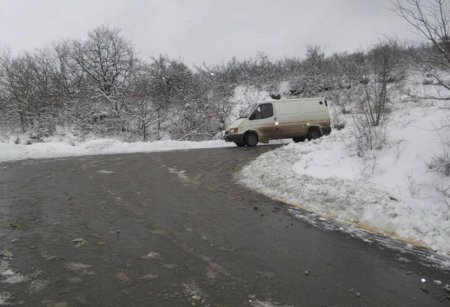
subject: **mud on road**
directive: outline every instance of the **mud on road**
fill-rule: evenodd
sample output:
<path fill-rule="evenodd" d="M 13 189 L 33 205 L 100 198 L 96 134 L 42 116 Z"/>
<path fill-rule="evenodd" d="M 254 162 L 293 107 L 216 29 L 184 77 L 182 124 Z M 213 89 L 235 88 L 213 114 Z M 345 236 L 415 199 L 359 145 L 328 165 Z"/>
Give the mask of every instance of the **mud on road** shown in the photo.
<path fill-rule="evenodd" d="M 442 287 L 433 284 L 433 280 L 449 281 L 449 273 L 421 265 L 414 257 L 365 243 L 347 234 L 320 229 L 293 217 L 283 204 L 248 190 L 236 182 L 233 176 L 244 164 L 274 147 L 262 146 L 255 148 L 230 148 L 43 160 L 31 160 L 0 164 L 0 304 L 36 306 L 258 306 L 262 304 L 302 306 L 404 305 L 413 306 L 448 305 L 450 301 Z M 421 283 L 420 278 L 427 278 L 427 283 Z"/>

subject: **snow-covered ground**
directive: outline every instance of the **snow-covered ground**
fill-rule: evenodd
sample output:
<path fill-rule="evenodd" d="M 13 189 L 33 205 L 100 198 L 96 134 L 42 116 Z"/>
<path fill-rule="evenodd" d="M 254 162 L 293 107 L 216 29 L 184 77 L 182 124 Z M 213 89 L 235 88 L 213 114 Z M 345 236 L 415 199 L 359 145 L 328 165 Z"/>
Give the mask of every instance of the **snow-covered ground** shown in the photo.
<path fill-rule="evenodd" d="M 77 156 L 96 155 L 113 154 L 162 151 L 187 149 L 208 148 L 235 146 L 233 143 L 228 143 L 219 140 L 211 141 L 194 142 L 188 141 L 171 141 L 139 142 L 129 143 L 111 139 L 95 139 L 83 142 L 71 141 L 50 141 L 26 145 L 10 143 L 0 143 L 0 162 L 16 160 L 48 158 Z"/>
<path fill-rule="evenodd" d="M 428 162 L 436 155 L 442 152 L 442 139 L 450 137 L 449 131 L 436 129 L 441 126 L 446 114 L 437 106 L 402 105 L 392 114 L 392 118 L 387 126 L 388 136 L 387 143 L 383 149 L 374 151 L 369 158 L 359 156 L 353 142 L 351 119 L 343 130 L 335 131 L 330 135 L 314 141 L 287 145 L 262 155 L 243 169 L 240 175 L 240 180 L 249 187 L 277 199 L 282 200 L 329 218 L 361 227 L 368 230 L 428 247 L 442 255 L 450 256 L 450 199 L 446 199 L 440 190 L 450 187 L 450 177 L 430 169 Z"/>

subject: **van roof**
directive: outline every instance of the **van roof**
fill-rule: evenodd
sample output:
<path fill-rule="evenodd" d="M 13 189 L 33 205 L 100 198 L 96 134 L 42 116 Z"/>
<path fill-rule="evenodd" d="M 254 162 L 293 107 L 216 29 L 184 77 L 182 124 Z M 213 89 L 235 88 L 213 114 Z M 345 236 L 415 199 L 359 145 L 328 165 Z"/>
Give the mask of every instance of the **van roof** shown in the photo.
<path fill-rule="evenodd" d="M 321 100 L 325 100 L 328 98 L 324 97 L 310 97 L 306 98 L 293 98 L 283 99 L 267 101 L 262 102 L 260 103 L 278 102 L 284 102 L 297 101 L 301 102 L 302 101 L 310 101 Z"/>

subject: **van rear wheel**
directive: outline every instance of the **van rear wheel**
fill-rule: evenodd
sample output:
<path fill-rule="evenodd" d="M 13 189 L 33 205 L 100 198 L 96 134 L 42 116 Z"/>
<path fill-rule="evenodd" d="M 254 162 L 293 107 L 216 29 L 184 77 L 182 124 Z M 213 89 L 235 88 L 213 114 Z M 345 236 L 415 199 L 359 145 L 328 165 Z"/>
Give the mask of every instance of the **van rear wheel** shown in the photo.
<path fill-rule="evenodd" d="M 305 137 L 295 137 L 297 138 L 293 138 L 293 141 L 296 143 L 305 141 Z"/>
<path fill-rule="evenodd" d="M 246 134 L 244 138 L 245 144 L 249 147 L 254 147 L 256 146 L 258 142 L 258 138 L 257 134 L 253 132 L 250 132 Z"/>
<path fill-rule="evenodd" d="M 319 138 L 322 136 L 321 131 L 317 128 L 311 128 L 310 130 L 309 128 L 308 135 L 308 140 L 311 140 Z"/>

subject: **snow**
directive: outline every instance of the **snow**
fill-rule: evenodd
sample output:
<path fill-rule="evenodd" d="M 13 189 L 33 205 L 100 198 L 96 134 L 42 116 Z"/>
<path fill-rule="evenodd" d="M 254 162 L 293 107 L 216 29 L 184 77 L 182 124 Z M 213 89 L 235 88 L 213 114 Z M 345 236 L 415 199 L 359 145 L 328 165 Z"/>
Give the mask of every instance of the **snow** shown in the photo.
<path fill-rule="evenodd" d="M 375 150 L 368 156 L 359 156 L 353 141 L 351 120 L 347 120 L 347 127 L 314 141 L 296 144 L 292 143 L 262 155 L 242 169 L 239 179 L 247 186 L 271 197 L 329 218 L 394 238 L 429 248 L 441 255 L 450 256 L 450 206 L 446 204 L 450 199 L 445 199 L 439 189 L 450 187 L 450 177 L 429 169 L 428 163 L 434 156 L 442 153 L 442 140 L 450 137 L 449 133 L 438 129 L 447 114 L 437 105 L 399 105 L 385 129 L 388 133 L 387 144 L 380 150 Z"/>
<path fill-rule="evenodd" d="M 9 305 L 9 301 L 11 298 L 11 294 L 7 292 L 0 292 L 0 306 Z"/>
<path fill-rule="evenodd" d="M 129 143 L 111 139 L 96 139 L 82 142 L 50 141 L 28 145 L 9 143 L 0 143 L 0 162 L 28 159 L 35 159 L 93 155 L 117 154 L 128 153 L 151 152 L 205 148 L 213 148 L 234 146 L 234 143 L 227 143 L 220 140 L 195 142 L 189 141 L 170 141 L 172 140 L 149 142 L 139 142 Z"/>

